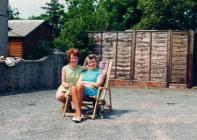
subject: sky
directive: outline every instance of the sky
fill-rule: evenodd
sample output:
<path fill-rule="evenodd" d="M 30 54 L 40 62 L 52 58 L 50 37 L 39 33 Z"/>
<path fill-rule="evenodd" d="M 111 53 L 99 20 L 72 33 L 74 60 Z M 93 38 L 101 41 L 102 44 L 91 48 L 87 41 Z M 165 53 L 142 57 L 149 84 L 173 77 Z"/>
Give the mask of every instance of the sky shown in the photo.
<path fill-rule="evenodd" d="M 40 8 L 46 5 L 45 4 L 46 2 L 50 2 L 50 0 L 9 0 L 9 4 L 13 10 L 14 9 L 16 8 L 18 9 L 20 14 L 19 17 L 25 18 L 25 19 L 32 16 L 32 15 L 37 16 L 38 16 L 42 13 L 45 12 Z M 61 3 L 65 5 L 65 0 L 59 0 L 60 2 Z"/>

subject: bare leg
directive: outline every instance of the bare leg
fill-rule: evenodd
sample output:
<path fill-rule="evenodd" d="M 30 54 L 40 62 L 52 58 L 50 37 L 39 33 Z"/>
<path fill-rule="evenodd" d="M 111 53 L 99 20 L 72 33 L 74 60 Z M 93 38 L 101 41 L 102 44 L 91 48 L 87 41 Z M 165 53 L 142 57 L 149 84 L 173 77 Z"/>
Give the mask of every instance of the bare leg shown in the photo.
<path fill-rule="evenodd" d="M 78 83 L 77 86 L 77 96 L 80 104 L 80 108 L 81 108 L 84 96 L 83 93 L 84 88 L 82 83 Z"/>
<path fill-rule="evenodd" d="M 81 114 L 81 109 L 80 100 L 79 100 L 76 86 L 72 86 L 71 92 L 72 94 L 72 100 L 76 110 L 75 114 L 76 116 L 80 116 Z"/>
<path fill-rule="evenodd" d="M 64 103 L 66 102 L 66 97 L 64 93 L 60 91 L 57 91 L 56 95 L 56 99 L 61 102 Z"/>
<path fill-rule="evenodd" d="M 62 108 L 60 110 L 63 112 L 65 108 L 66 98 L 67 100 L 67 95 L 64 93 L 60 91 L 57 91 L 56 95 L 56 99 L 59 101 L 63 103 Z"/>

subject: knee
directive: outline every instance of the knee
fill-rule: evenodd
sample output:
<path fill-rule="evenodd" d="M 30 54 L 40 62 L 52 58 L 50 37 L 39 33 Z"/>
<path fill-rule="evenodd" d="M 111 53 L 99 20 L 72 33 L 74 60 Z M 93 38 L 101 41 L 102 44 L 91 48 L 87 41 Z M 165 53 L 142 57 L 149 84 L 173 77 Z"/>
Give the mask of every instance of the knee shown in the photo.
<path fill-rule="evenodd" d="M 57 91 L 56 94 L 56 99 L 58 100 L 62 100 L 63 96 L 61 92 Z"/>
<path fill-rule="evenodd" d="M 72 86 L 71 91 L 72 95 L 76 95 L 77 89 L 77 87 L 76 86 Z"/>
<path fill-rule="evenodd" d="M 80 90 L 82 90 L 84 85 L 82 84 L 84 83 L 78 83 L 77 85 L 77 89 Z"/>

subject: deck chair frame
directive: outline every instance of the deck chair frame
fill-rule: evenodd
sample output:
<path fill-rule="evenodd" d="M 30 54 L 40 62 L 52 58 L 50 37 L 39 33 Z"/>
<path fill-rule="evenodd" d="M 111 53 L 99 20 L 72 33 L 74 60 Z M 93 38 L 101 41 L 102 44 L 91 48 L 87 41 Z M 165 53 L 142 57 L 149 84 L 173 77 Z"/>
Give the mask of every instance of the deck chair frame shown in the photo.
<path fill-rule="evenodd" d="M 98 88 L 98 91 L 97 96 L 93 97 L 90 97 L 91 100 L 88 101 L 84 100 L 83 102 L 83 106 L 87 108 L 91 108 L 93 111 L 94 112 L 90 115 L 84 114 L 86 117 L 90 117 L 90 118 L 94 119 L 96 118 L 98 109 L 100 109 L 104 110 L 105 107 L 107 107 L 111 112 L 112 108 L 112 103 L 111 92 L 110 81 L 110 77 L 112 66 L 112 61 L 101 61 L 100 64 L 101 67 L 103 63 L 105 66 L 107 63 L 107 67 L 106 72 L 107 70 L 106 76 L 104 82 L 104 84 Z M 72 116 L 75 114 L 73 113 L 67 112 L 67 109 L 68 103 L 71 99 L 72 98 L 71 95 L 69 95 L 66 101 L 63 113 L 64 118 L 66 116 Z M 108 105 L 105 101 L 106 94 L 108 94 L 109 98 L 109 103 Z M 105 69 L 103 68 L 99 67 L 102 69 Z M 100 117 L 103 118 L 103 116 Z"/>

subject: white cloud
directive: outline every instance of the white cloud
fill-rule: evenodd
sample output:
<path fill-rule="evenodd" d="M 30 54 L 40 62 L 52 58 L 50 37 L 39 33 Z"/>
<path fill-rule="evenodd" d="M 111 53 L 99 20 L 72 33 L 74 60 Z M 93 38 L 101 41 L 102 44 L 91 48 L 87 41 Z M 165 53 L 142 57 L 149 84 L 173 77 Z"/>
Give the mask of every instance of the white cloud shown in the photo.
<path fill-rule="evenodd" d="M 41 7 L 45 6 L 46 1 L 47 2 L 50 2 L 50 0 L 9 0 L 9 6 L 10 4 L 13 9 L 15 8 L 19 9 L 20 15 L 20 17 L 25 18 L 27 18 L 33 15 L 36 16 L 37 16 L 44 12 L 41 8 Z M 65 1 L 64 0 L 60 0 L 60 4 L 61 3 L 65 5 Z"/>

